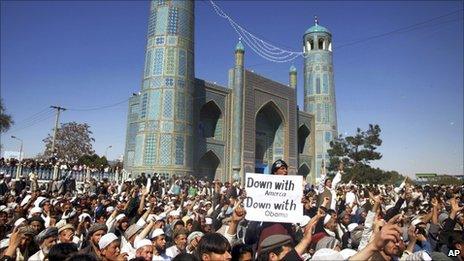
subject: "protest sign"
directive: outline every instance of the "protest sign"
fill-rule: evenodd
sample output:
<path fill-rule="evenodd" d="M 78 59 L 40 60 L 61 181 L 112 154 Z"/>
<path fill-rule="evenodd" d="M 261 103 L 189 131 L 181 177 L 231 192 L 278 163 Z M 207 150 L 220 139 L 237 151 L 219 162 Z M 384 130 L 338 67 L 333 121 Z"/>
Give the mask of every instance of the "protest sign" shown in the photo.
<path fill-rule="evenodd" d="M 243 203 L 247 213 L 246 216 L 247 220 L 290 223 L 298 223 L 303 215 L 303 206 L 301 202 L 303 194 L 302 176 L 298 176 L 290 175 L 286 176 L 280 175 L 267 175 L 250 173 L 246 173 L 245 182 L 245 188 L 247 196 Z"/>

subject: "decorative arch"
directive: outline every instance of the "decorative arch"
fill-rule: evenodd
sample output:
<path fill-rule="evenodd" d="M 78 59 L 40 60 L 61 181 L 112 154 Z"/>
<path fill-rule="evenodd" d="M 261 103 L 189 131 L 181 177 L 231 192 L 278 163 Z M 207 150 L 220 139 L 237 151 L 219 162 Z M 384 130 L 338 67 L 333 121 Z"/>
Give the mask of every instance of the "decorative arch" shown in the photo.
<path fill-rule="evenodd" d="M 310 134 L 310 130 L 306 124 L 302 124 L 298 129 L 298 153 L 300 154 L 304 153 L 304 149 L 307 139 Z"/>
<path fill-rule="evenodd" d="M 222 112 L 220 108 L 214 100 L 210 100 L 201 107 L 200 112 L 200 116 L 199 127 L 203 138 L 212 138 L 222 140 Z M 186 108 L 189 109 L 191 108 Z"/>
<path fill-rule="evenodd" d="M 278 113 L 279 117 L 283 119 L 283 123 L 284 121 L 285 123 L 286 119 L 285 115 L 277 104 L 274 100 L 271 100 L 264 103 L 256 110 L 255 114 L 255 118 L 257 117 L 258 113 L 264 109 L 265 107 L 269 107 L 273 109 Z"/>
<path fill-rule="evenodd" d="M 310 167 L 305 163 L 304 163 L 299 167 L 298 171 L 298 175 L 300 175 L 304 177 L 305 179 L 306 177 L 310 172 Z"/>
<path fill-rule="evenodd" d="M 284 157 L 285 139 L 285 117 L 277 105 L 273 101 L 269 101 L 259 108 L 256 113 L 255 120 L 255 173 L 269 173 L 270 166 L 276 159 L 280 159 Z"/>
<path fill-rule="evenodd" d="M 221 163 L 219 157 L 211 150 L 209 150 L 201 157 L 198 163 L 197 171 L 197 175 L 202 178 L 205 177 L 210 180 L 214 180 L 216 177 L 217 170 L 220 166 Z"/>

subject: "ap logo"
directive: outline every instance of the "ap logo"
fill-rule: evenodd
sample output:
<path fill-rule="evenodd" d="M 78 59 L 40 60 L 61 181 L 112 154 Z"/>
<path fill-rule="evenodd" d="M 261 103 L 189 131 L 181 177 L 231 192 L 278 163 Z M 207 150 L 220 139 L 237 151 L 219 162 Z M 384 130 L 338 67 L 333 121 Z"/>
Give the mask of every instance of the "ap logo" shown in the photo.
<path fill-rule="evenodd" d="M 448 256 L 451 256 L 455 257 L 459 255 L 460 254 L 460 250 L 456 249 L 457 250 L 449 250 Z"/>

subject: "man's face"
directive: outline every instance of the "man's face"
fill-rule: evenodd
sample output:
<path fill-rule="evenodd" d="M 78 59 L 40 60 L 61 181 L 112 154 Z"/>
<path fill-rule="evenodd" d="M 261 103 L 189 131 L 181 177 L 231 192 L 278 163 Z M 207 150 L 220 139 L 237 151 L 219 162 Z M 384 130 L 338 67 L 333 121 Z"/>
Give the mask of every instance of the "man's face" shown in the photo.
<path fill-rule="evenodd" d="M 175 244 L 180 250 L 184 250 L 186 247 L 187 240 L 187 236 L 184 234 L 180 234 L 182 235 L 178 235 L 175 239 Z"/>
<path fill-rule="evenodd" d="M 8 216 L 6 212 L 0 212 L 0 225 L 2 225 L 6 224 L 8 220 Z"/>
<path fill-rule="evenodd" d="M 326 182 L 326 186 L 329 188 L 333 187 L 332 186 L 332 180 L 331 179 L 327 179 Z"/>
<path fill-rule="evenodd" d="M 337 228 L 336 218 L 332 218 L 334 217 L 330 218 L 330 219 L 326 225 L 325 223 L 325 227 L 331 231 L 335 232 Z"/>
<path fill-rule="evenodd" d="M 202 256 L 202 260 L 207 261 L 227 261 L 232 259 L 232 257 L 228 250 L 222 254 L 212 252 L 207 254 L 203 254 Z"/>
<path fill-rule="evenodd" d="M 269 261 L 278 261 L 282 260 L 285 256 L 287 254 L 291 251 L 292 248 L 287 246 L 283 246 L 283 251 L 278 255 L 277 255 L 274 253 L 269 253 Z"/>
<path fill-rule="evenodd" d="M 45 213 L 46 211 L 47 213 L 50 212 L 50 203 L 49 202 L 45 202 L 42 207 Z"/>
<path fill-rule="evenodd" d="M 129 226 L 129 224 L 127 220 L 125 220 L 121 223 L 121 227 L 124 232 Z"/>
<path fill-rule="evenodd" d="M 389 256 L 398 256 L 399 250 L 399 246 L 392 241 L 387 241 L 389 242 L 385 245 L 384 250 L 385 254 Z"/>
<path fill-rule="evenodd" d="M 59 239 L 61 243 L 71 243 L 74 235 L 74 231 L 71 229 L 66 229 L 59 234 Z"/>
<path fill-rule="evenodd" d="M 53 236 L 46 238 L 41 245 L 41 247 L 43 250 L 47 250 L 51 249 L 51 247 L 55 245 L 57 241 L 57 237 L 56 236 Z"/>
<path fill-rule="evenodd" d="M 21 237 L 19 248 L 22 249 L 23 249 L 29 245 L 32 240 L 32 236 L 30 235 L 26 235 L 22 234 Z"/>
<path fill-rule="evenodd" d="M 282 166 L 276 170 L 275 175 L 288 175 L 288 171 L 286 167 L 284 166 Z"/>
<path fill-rule="evenodd" d="M 184 227 L 183 223 L 178 223 L 174 226 L 173 231 L 176 230 L 178 230 L 182 228 L 184 228 Z"/>
<path fill-rule="evenodd" d="M 141 248 L 137 249 L 136 253 L 136 257 L 143 257 L 144 259 L 144 261 L 151 261 L 153 257 L 153 246 L 149 245 L 151 246 L 145 246 Z"/>
<path fill-rule="evenodd" d="M 103 230 L 99 230 L 97 231 L 91 236 L 91 240 L 94 245 L 97 246 L 102 236 L 106 234 L 107 233 Z"/>
<path fill-rule="evenodd" d="M 208 233 L 212 232 L 212 228 L 211 225 L 207 224 L 206 223 L 203 227 L 204 232 L 207 233 Z"/>
<path fill-rule="evenodd" d="M 101 224 L 105 224 L 106 222 L 106 217 L 102 215 L 103 216 L 101 216 L 97 219 L 97 223 Z"/>
<path fill-rule="evenodd" d="M 107 259 L 113 261 L 113 260 L 116 261 L 117 260 L 120 253 L 120 242 L 118 241 L 113 241 L 113 242 L 109 244 L 106 248 L 102 249 L 101 254 L 103 256 Z"/>
<path fill-rule="evenodd" d="M 342 221 L 344 225 L 348 225 L 350 222 L 350 215 L 347 214 L 346 213 L 343 217 Z"/>
<path fill-rule="evenodd" d="M 193 224 L 191 222 L 189 223 L 188 223 L 186 227 L 189 232 L 191 232 L 193 228 Z"/>
<path fill-rule="evenodd" d="M 36 234 L 38 234 L 42 228 L 42 226 L 41 222 L 37 221 L 34 221 L 30 223 L 30 227 L 36 231 Z"/>
<path fill-rule="evenodd" d="M 157 236 L 154 241 L 154 245 L 159 255 L 159 253 L 164 251 L 166 247 L 166 243 L 165 236 L 163 235 L 159 235 L 161 236 Z"/>

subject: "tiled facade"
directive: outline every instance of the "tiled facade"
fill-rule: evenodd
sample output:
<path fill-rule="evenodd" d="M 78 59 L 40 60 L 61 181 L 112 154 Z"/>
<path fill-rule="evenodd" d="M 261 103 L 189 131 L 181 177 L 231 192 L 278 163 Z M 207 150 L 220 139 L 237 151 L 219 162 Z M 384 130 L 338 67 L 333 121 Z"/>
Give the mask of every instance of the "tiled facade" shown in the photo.
<path fill-rule="evenodd" d="M 314 181 L 317 147 L 320 143 L 330 139 L 336 134 L 317 136 L 319 122 L 331 125 L 335 118 L 335 134 L 336 130 L 335 105 L 329 102 L 333 95 L 333 77 L 331 61 L 331 53 L 319 52 L 317 56 L 310 53 L 305 60 L 305 112 L 298 110 L 296 92 L 297 85 L 296 68 L 292 67 L 289 73 L 289 85 L 284 85 L 247 70 L 244 65 L 245 53 L 244 46 L 239 42 L 235 51 L 234 67 L 229 72 L 229 82 L 227 88 L 194 77 L 194 2 L 182 0 L 154 0 L 151 4 L 151 10 L 149 18 L 144 75 L 140 94 L 132 96 L 129 102 L 125 158 L 124 162 L 126 170 L 135 174 L 156 172 L 171 175 L 193 174 L 198 176 L 224 180 L 237 180 L 243 178 L 245 172 L 268 172 L 273 161 L 282 157 L 289 165 L 289 173 L 307 176 L 308 180 Z M 325 102 L 315 103 L 317 99 Z"/>

